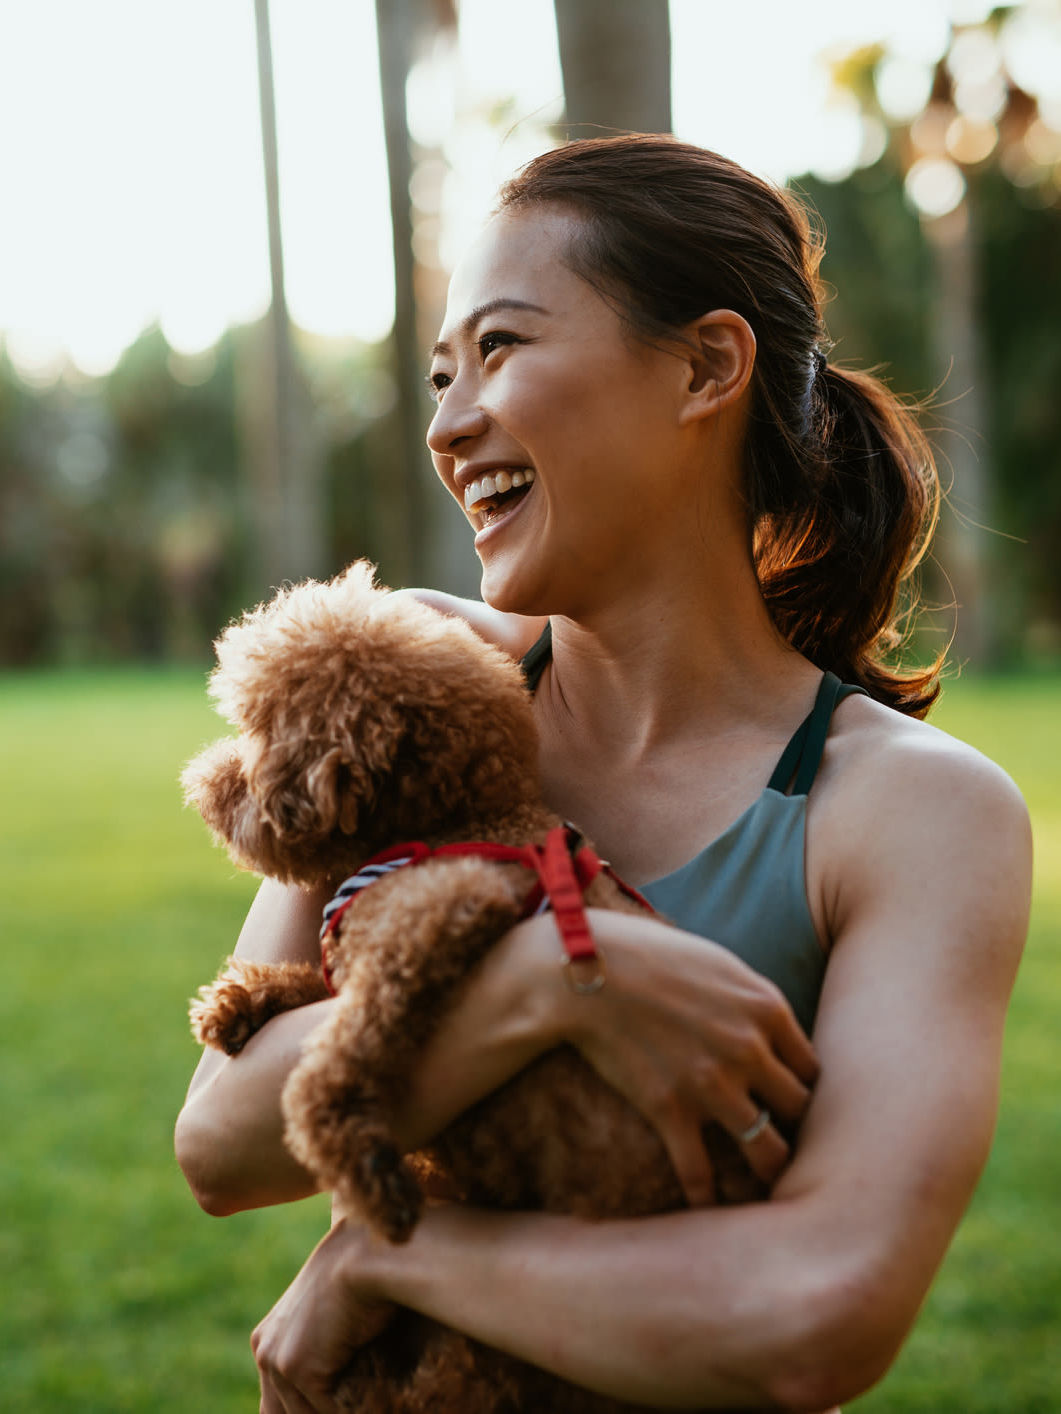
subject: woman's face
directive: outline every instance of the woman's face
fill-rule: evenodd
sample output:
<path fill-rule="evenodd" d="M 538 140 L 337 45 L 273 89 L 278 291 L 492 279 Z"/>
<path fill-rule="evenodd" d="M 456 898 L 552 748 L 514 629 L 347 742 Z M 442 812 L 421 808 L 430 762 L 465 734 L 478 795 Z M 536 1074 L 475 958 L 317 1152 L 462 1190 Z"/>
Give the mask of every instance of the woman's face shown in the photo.
<path fill-rule="evenodd" d="M 675 413 L 689 371 L 675 355 L 639 344 L 626 334 L 615 310 L 564 264 L 563 256 L 577 218 L 557 208 L 495 217 L 453 276 L 443 327 L 431 361 L 431 381 L 439 405 L 427 435 L 437 473 L 476 530 L 475 547 L 483 566 L 482 596 L 495 607 L 516 612 L 577 614 L 587 595 L 608 595 L 666 551 L 665 522 L 674 533 L 673 466 L 688 450 Z"/>

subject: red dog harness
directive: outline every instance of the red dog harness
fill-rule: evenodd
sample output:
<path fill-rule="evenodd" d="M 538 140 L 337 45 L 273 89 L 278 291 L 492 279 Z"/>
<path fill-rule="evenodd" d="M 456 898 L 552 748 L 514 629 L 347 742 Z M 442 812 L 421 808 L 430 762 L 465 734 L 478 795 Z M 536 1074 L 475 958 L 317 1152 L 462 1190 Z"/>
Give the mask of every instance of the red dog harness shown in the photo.
<path fill-rule="evenodd" d="M 322 967 L 326 984 L 334 996 L 327 947 L 341 917 L 366 887 L 399 868 L 418 865 L 433 857 L 474 856 L 523 865 L 537 876 L 525 905 L 522 918 L 547 911 L 554 913 L 567 964 L 596 961 L 599 969 L 592 983 L 571 983 L 579 991 L 595 991 L 603 982 L 602 962 L 591 935 L 583 903 L 583 893 L 598 874 L 605 871 L 625 894 L 651 913 L 652 905 L 638 892 L 623 882 L 583 839 L 575 826 L 561 825 L 548 832 L 544 845 L 513 846 L 481 841 L 446 844 L 432 848 L 419 841 L 397 845 L 374 856 L 356 874 L 344 882 L 325 909 L 321 933 Z"/>

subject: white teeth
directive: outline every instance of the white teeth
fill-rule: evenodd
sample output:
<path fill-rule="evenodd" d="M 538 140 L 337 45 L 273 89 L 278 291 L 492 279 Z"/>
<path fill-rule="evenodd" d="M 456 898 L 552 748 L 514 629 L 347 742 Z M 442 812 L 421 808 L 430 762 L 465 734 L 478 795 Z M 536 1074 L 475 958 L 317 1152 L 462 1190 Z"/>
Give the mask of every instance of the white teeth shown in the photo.
<path fill-rule="evenodd" d="M 532 484 L 535 479 L 535 472 L 531 468 L 513 469 L 514 470 L 501 469 L 493 473 L 487 473 L 477 478 L 464 489 L 464 502 L 466 510 L 473 513 L 479 509 L 481 503 L 499 494 L 503 494 L 511 489 Z"/>

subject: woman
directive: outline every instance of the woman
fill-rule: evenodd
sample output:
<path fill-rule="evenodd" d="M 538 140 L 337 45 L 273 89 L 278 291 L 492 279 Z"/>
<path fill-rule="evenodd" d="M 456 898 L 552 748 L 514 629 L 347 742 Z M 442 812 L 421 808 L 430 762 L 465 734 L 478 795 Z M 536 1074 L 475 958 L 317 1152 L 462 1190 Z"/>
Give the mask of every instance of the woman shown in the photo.
<path fill-rule="evenodd" d="M 932 464 L 908 414 L 872 379 L 826 365 L 814 242 L 792 200 L 722 158 L 662 137 L 578 142 L 538 158 L 502 191 L 500 209 L 455 275 L 430 377 L 438 405 L 428 436 L 439 478 L 466 510 L 482 565 L 482 605 L 423 595 L 529 661 L 547 798 L 677 924 L 597 912 L 591 917 L 608 978 L 592 997 L 564 988 L 551 919 L 522 923 L 494 952 L 440 1032 L 396 1126 L 412 1147 L 545 1049 L 570 1041 L 660 1129 L 691 1205 L 665 1217 L 596 1225 L 541 1214 L 496 1215 L 445 1204 L 430 1209 L 408 1246 L 393 1249 L 340 1220 L 254 1336 L 265 1410 L 329 1410 L 332 1377 L 401 1303 L 598 1391 L 655 1405 L 820 1410 L 862 1392 L 888 1368 L 914 1318 L 988 1155 L 996 1105 L 1002 1023 L 1027 923 L 1030 845 L 1025 809 L 1011 782 L 987 760 L 919 721 L 938 691 L 932 672 L 902 676 L 888 666 L 898 592 L 934 516 Z M 272 1020 L 236 1060 L 204 1056 L 178 1127 L 178 1154 L 200 1203 L 217 1214 L 306 1195 L 313 1185 L 283 1149 L 277 1094 L 327 1003 Z M 248 918 L 238 950 L 261 959 L 313 957 L 322 902 L 265 882 Z M 722 1122 L 775 1189 L 769 1203 L 714 1209 L 700 1126 Z M 826 670 L 862 690 L 836 701 Z M 803 1120 L 794 1157 L 784 1136 Z M 798 730 L 818 702 L 814 730 Z"/>

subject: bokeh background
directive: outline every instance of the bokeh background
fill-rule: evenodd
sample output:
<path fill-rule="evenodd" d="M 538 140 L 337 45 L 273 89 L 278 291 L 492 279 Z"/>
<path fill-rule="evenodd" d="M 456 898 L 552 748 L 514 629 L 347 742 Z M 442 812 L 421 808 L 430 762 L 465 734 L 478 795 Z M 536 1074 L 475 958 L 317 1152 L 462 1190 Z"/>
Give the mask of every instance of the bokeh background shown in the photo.
<path fill-rule="evenodd" d="M 202 691 L 212 638 L 228 619 L 285 579 L 330 574 L 359 554 L 378 561 L 384 579 L 476 593 L 476 564 L 464 524 L 434 484 L 425 449 L 425 354 L 439 322 L 448 271 L 508 171 L 565 135 L 668 128 L 803 192 L 827 229 L 828 323 L 836 360 L 882 369 L 897 390 L 930 403 L 926 417 L 950 492 L 923 591 L 930 606 L 911 651 L 953 650 L 937 722 L 995 757 L 1017 778 L 1031 805 L 1038 849 L 1032 934 L 1012 1013 L 998 1143 L 984 1181 L 915 1333 L 892 1374 L 858 1409 L 1050 1412 L 1061 1408 L 1056 1339 L 1061 1300 L 1054 1202 L 1061 1178 L 1056 1021 L 1061 985 L 1061 11 L 1059 0 L 804 0 L 518 0 L 70 0 L 0 1 L 0 930 L 8 976 L 0 994 L 4 1063 L 0 1094 L 0 1349 L 5 1407 L 14 1410 L 249 1410 L 257 1406 L 246 1333 L 282 1290 L 326 1222 L 323 1200 L 217 1222 L 197 1212 L 171 1157 L 171 1126 L 196 1054 L 184 1023 L 185 1000 L 230 948 L 254 885 L 210 850 L 200 824 L 179 809 L 179 764 L 216 731 Z"/>

